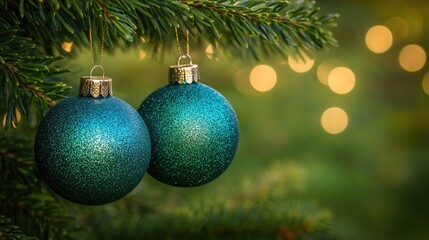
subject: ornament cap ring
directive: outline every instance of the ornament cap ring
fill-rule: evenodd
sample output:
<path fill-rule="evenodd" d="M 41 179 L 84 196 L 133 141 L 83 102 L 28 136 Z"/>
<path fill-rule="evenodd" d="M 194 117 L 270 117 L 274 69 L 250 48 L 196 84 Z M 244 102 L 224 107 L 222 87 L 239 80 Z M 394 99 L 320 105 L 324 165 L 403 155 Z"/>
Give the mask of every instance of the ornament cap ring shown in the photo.
<path fill-rule="evenodd" d="M 180 56 L 179 56 L 177 64 L 177 66 L 182 66 L 184 65 L 180 63 L 182 59 L 186 58 L 189 59 L 189 63 L 185 65 L 192 65 L 192 59 L 190 55 L 189 54 L 185 54 Z"/>
<path fill-rule="evenodd" d="M 95 65 L 91 68 L 90 72 L 90 76 L 91 80 L 93 77 L 92 73 L 94 69 L 99 68 L 101 68 L 102 72 L 102 76 L 103 80 L 105 77 L 105 73 L 104 68 L 100 65 Z"/>
<path fill-rule="evenodd" d="M 79 90 L 81 96 L 85 97 L 89 96 L 94 98 L 98 98 L 100 97 L 105 98 L 109 96 L 113 96 L 112 89 L 112 79 L 108 77 L 105 77 L 105 75 L 104 68 L 100 65 L 94 65 L 91 70 L 89 76 L 83 76 L 81 79 Z M 97 68 L 101 68 L 102 72 L 102 76 L 93 76 L 93 71 Z"/>

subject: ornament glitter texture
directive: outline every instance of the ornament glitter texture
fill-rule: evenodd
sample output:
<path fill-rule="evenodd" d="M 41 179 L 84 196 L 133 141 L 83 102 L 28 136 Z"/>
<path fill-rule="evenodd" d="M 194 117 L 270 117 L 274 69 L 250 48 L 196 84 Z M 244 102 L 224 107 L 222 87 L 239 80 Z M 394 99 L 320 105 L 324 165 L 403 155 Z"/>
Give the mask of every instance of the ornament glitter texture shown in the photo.
<path fill-rule="evenodd" d="M 230 164 L 236 152 L 239 138 L 239 127 L 235 112 L 230 104 L 220 93 L 206 85 L 197 82 L 199 77 L 197 65 L 191 63 L 187 65 L 181 65 L 170 66 L 169 80 L 170 84 L 157 90 L 147 97 L 138 109 L 148 127 L 152 143 L 152 155 L 148 170 L 149 174 L 157 180 L 170 185 L 182 187 L 190 187 L 202 185 L 213 180 L 223 173 Z"/>
<path fill-rule="evenodd" d="M 48 186 L 60 196 L 75 203 L 87 205 L 98 205 L 112 202 L 123 197 L 136 187 L 143 177 L 149 163 L 151 150 L 150 137 L 146 125 L 140 116 L 129 104 L 118 98 L 111 96 L 111 78 L 95 77 L 90 77 L 82 77 L 81 84 L 81 95 L 64 100 L 47 113 L 40 125 L 37 132 L 35 142 L 35 156 L 38 169 Z"/>

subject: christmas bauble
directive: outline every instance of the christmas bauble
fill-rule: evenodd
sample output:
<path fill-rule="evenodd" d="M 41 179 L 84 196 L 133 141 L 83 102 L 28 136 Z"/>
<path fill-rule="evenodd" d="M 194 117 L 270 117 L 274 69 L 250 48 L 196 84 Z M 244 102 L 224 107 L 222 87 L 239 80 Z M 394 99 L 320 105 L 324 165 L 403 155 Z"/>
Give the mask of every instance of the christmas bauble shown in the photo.
<path fill-rule="evenodd" d="M 230 164 L 236 152 L 239 138 L 239 127 L 235 112 L 230 104 L 220 93 L 208 86 L 188 78 L 195 77 L 192 72 L 196 69 L 184 69 L 190 71 L 177 74 L 183 69 L 170 69 L 170 84 L 157 90 L 148 96 L 141 105 L 138 110 L 148 126 L 152 143 L 152 155 L 148 170 L 149 175 L 164 183 L 175 186 L 186 187 L 198 186 L 211 181 L 223 173 Z M 176 67 L 183 68 L 180 66 L 171 66 Z"/>
<path fill-rule="evenodd" d="M 135 109 L 121 99 L 111 96 L 110 84 L 83 77 L 81 85 L 81 93 L 87 94 L 66 99 L 49 111 L 42 121 L 37 132 L 35 142 L 35 159 L 40 174 L 47 184 L 55 193 L 68 200 L 79 204 L 92 205 L 106 204 L 122 198 L 137 186 L 147 169 L 149 163 L 151 150 L 150 137 L 145 123 Z"/>

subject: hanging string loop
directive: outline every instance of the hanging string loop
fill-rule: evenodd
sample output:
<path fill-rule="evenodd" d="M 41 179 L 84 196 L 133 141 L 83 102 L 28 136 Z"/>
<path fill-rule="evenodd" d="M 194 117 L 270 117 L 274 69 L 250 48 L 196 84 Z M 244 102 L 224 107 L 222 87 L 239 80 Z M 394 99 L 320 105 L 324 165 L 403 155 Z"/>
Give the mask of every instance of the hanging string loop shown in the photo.
<path fill-rule="evenodd" d="M 99 58 L 99 64 L 96 65 L 102 65 L 103 61 L 104 48 L 106 27 L 105 26 L 104 22 L 102 22 L 102 29 L 101 46 Z M 92 27 L 90 24 L 89 31 L 90 50 L 91 58 L 91 62 L 92 66 L 95 66 L 94 49 L 93 38 Z"/>
<path fill-rule="evenodd" d="M 180 55 L 178 59 L 177 66 L 181 66 L 192 65 L 192 59 L 190 55 L 188 54 L 184 54 L 186 55 Z M 189 59 L 189 63 L 187 64 L 182 64 L 180 63 L 182 59 Z"/>
<path fill-rule="evenodd" d="M 102 77 L 104 80 L 105 76 L 105 72 L 103 67 L 101 66 L 103 65 L 95 65 L 91 68 L 90 75 L 91 80 L 93 77 L 92 72 L 93 74 L 93 70 L 97 68 L 101 68 L 102 72 Z"/>

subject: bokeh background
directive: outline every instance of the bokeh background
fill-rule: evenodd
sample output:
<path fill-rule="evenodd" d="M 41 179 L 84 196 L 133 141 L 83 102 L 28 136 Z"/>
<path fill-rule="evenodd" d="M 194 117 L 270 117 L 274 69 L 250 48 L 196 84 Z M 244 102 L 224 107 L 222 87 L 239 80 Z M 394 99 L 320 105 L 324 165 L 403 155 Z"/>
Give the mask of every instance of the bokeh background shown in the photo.
<path fill-rule="evenodd" d="M 318 0 L 323 13 L 339 13 L 338 26 L 333 31 L 340 47 L 316 53 L 305 61 L 272 57 L 257 61 L 250 59 L 230 59 L 208 46 L 204 49 L 191 48 L 194 63 L 199 64 L 202 81 L 221 92 L 234 106 L 240 122 L 241 136 L 238 153 L 230 168 L 218 179 L 206 186 L 193 191 L 202 192 L 223 184 L 257 176 L 258 172 L 279 162 L 297 164 L 305 173 L 305 183 L 300 195 L 304 198 L 311 199 L 332 212 L 335 232 L 339 239 L 429 239 L 429 68 L 427 63 L 429 11 L 429 2 L 425 0 L 392 0 L 388 1 L 352 0 L 348 1 Z M 115 95 L 124 99 L 137 108 L 148 94 L 167 83 L 168 66 L 174 64 L 177 58 L 174 49 L 161 60 L 152 58 L 150 48 L 142 44 L 141 48 L 126 52 L 119 51 L 104 58 L 105 73 L 113 78 Z M 77 75 L 72 85 L 77 86 L 79 77 L 85 72 L 90 63 L 89 54 L 85 52 L 68 64 Z M 147 175 L 143 182 L 153 180 Z"/>

